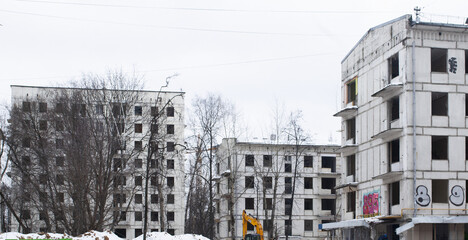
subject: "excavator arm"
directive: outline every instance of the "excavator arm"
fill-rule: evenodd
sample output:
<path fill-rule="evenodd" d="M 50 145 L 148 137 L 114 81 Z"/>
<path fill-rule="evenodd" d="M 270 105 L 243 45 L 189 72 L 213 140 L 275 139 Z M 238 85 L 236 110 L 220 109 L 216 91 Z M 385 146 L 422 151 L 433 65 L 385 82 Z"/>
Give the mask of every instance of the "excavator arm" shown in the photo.
<path fill-rule="evenodd" d="M 243 232 L 243 238 L 244 240 L 251 239 L 253 240 L 257 238 L 254 236 L 248 236 L 247 233 L 247 227 L 248 223 L 252 224 L 256 229 L 256 232 L 258 235 L 260 240 L 264 240 L 263 233 L 263 229 L 261 223 L 254 217 L 250 215 L 249 215 L 243 210 L 242 218 Z M 247 239 L 246 237 L 247 234 Z"/>

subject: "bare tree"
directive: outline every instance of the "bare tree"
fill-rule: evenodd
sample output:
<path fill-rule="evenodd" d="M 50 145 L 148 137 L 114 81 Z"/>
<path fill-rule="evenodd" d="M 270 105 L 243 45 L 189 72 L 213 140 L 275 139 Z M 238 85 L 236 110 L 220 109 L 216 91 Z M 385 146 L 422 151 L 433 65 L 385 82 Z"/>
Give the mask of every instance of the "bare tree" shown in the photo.
<path fill-rule="evenodd" d="M 191 229 L 186 229 L 190 232 L 196 231 L 192 227 L 198 220 L 196 211 L 202 206 L 195 206 L 195 199 L 202 199 L 206 193 L 209 200 L 207 206 L 201 209 L 206 209 L 207 217 L 204 213 L 201 217 L 206 224 L 203 228 L 203 232 L 197 232 L 206 235 L 213 240 L 215 225 L 214 220 L 213 181 L 214 153 L 217 140 L 222 134 L 221 130 L 223 126 L 223 122 L 228 114 L 229 104 L 220 97 L 213 94 L 208 94 L 206 98 L 196 97 L 192 103 L 193 111 L 193 117 L 192 124 L 194 128 L 194 140 L 196 143 L 192 144 L 194 147 L 195 157 L 191 171 L 191 176 L 190 183 L 192 187 L 196 182 L 197 188 L 190 188 L 187 199 L 188 207 L 186 211 L 186 221 Z M 205 184 L 198 184 L 203 182 Z"/>
<path fill-rule="evenodd" d="M 288 125 L 285 130 L 289 142 L 294 145 L 293 165 L 292 190 L 291 188 L 290 210 L 286 213 L 288 213 L 288 222 L 290 223 L 285 226 L 285 230 L 286 240 L 288 240 L 290 233 L 292 229 L 292 214 L 294 206 L 295 190 L 298 179 L 298 168 L 301 161 L 300 159 L 303 154 L 305 150 L 304 144 L 310 138 L 307 134 L 302 127 L 301 123 L 302 119 L 302 113 L 299 111 L 290 113 L 289 118 Z"/>
<path fill-rule="evenodd" d="M 126 177 L 132 174 L 124 169 L 129 160 L 140 152 L 126 144 L 132 138 L 133 128 L 130 110 L 137 100 L 142 86 L 138 78 L 127 76 L 119 72 L 112 72 L 105 76 L 87 75 L 71 88 L 44 88 L 37 97 L 25 99 L 22 106 L 13 106 L 10 113 L 12 123 L 10 126 L 8 140 L 9 158 L 14 166 L 15 185 L 17 194 L 14 208 L 19 209 L 22 219 L 28 219 L 22 231 L 28 231 L 34 224 L 31 209 L 35 209 L 46 225 L 45 231 L 63 230 L 72 234 L 79 234 L 91 229 L 101 230 L 108 227 L 112 229 L 117 224 L 119 217 L 113 214 L 114 207 L 126 210 L 132 200 L 134 189 L 125 187 Z M 126 201 L 128 195 L 130 200 Z"/>

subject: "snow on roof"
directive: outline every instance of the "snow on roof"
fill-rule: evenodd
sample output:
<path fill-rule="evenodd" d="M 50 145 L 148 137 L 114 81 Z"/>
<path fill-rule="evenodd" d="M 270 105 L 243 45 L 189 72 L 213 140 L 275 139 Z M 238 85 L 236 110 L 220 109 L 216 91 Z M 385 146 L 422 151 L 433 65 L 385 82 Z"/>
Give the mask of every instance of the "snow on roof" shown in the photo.
<path fill-rule="evenodd" d="M 24 234 L 16 232 L 11 232 L 0 234 L 0 240 L 13 239 L 61 239 L 84 240 L 124 240 L 112 232 L 108 231 L 101 232 L 97 231 L 89 231 L 77 237 L 73 237 L 69 235 L 65 234 L 49 233 L 36 233 Z M 209 240 L 209 239 L 200 235 L 186 234 L 173 236 L 167 233 L 163 232 L 152 232 L 147 234 L 147 240 Z M 140 235 L 140 236 L 133 240 L 142 240 L 144 235 Z"/>

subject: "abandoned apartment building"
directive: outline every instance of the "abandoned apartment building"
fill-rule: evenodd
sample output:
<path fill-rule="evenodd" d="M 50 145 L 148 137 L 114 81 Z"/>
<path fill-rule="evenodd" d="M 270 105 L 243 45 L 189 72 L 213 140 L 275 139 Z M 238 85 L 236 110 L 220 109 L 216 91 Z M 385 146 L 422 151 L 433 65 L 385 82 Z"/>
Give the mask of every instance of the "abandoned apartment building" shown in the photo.
<path fill-rule="evenodd" d="M 69 164 L 73 154 L 67 127 L 76 127 L 69 124 L 64 109 L 70 107 L 73 121 L 81 121 L 96 127 L 94 132 L 113 132 L 108 137 L 119 137 L 117 151 L 109 158 L 111 162 L 106 165 L 111 168 L 114 181 L 107 186 L 110 192 L 104 203 L 109 216 L 104 217 L 104 226 L 108 229 L 111 224 L 117 236 L 129 239 L 142 235 L 145 192 L 145 180 L 148 179 L 148 231 L 166 231 L 172 234 L 182 234 L 184 230 L 184 201 L 177 201 L 184 198 L 184 150 L 181 146 L 184 141 L 184 107 L 183 92 L 166 92 L 139 90 L 115 90 L 22 86 L 12 85 L 11 89 L 12 95 L 12 106 L 17 109 L 17 121 L 11 121 L 12 129 L 17 129 L 21 139 L 16 152 L 23 163 L 12 167 L 11 174 L 15 196 L 14 207 L 24 221 L 25 227 L 21 227 L 13 218 L 11 230 L 21 232 L 69 232 L 64 223 L 73 217 L 70 208 L 76 204 L 71 197 L 71 186 L 78 183 L 71 183 Z M 95 152 L 91 152 L 95 162 L 100 161 Z M 164 204 L 164 211 L 160 212 L 161 200 Z M 29 169 L 27 178 L 24 171 L 19 169 Z M 79 101 L 73 98 L 76 94 L 81 97 Z M 155 178 L 155 171 L 160 175 L 159 179 Z M 84 164 L 79 171 L 86 171 Z M 149 147 L 153 153 L 149 159 Z M 38 155 L 43 149 L 46 155 Z M 69 103 L 64 100 L 65 96 L 69 97 Z M 54 206 L 62 206 L 58 210 Z M 63 93 L 58 99 L 58 93 Z M 84 148 L 77 152 L 84 152 Z M 50 226 L 47 228 L 46 220 Z"/>
<path fill-rule="evenodd" d="M 343 59 L 341 86 L 342 109 L 334 115 L 342 119 L 341 157 L 343 170 L 337 192 L 343 196 L 341 205 L 337 211 L 340 221 L 322 225 L 332 239 L 377 239 L 385 234 L 390 239 L 462 239 L 468 232 L 467 198 L 468 174 L 468 90 L 467 82 L 468 58 L 468 25 L 460 24 L 422 22 L 408 14 L 370 29 Z"/>
<path fill-rule="evenodd" d="M 221 144 L 217 146 L 216 161 L 216 210 L 215 221 L 217 222 L 216 233 L 218 239 L 234 239 L 242 236 L 242 214 L 243 210 L 260 220 L 263 226 L 265 237 L 270 236 L 284 237 L 286 234 L 303 239 L 321 239 L 326 236 L 326 232 L 319 231 L 319 225 L 328 222 L 335 222 L 336 206 L 337 197 L 335 193 L 335 186 L 339 181 L 341 166 L 337 158 L 338 145 L 284 144 L 273 143 L 239 142 L 235 138 L 223 139 Z M 275 209 L 274 223 L 271 222 L 272 209 Z M 248 229 L 250 233 L 254 232 L 253 226 L 249 224 Z M 290 222 L 288 216 L 292 211 L 292 218 Z M 292 194 L 295 181 L 294 200 Z M 294 173 L 297 168 L 296 180 L 294 178 Z M 268 233 L 269 225 L 272 230 Z"/>

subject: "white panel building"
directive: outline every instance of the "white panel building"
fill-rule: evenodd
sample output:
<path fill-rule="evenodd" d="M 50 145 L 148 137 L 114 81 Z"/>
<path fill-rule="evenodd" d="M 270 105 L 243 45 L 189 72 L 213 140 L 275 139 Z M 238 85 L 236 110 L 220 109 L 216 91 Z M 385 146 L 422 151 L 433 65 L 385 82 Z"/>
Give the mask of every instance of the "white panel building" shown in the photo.
<path fill-rule="evenodd" d="M 133 91 L 131 95 L 133 99 L 120 100 L 115 96 L 125 94 L 125 91 L 112 90 L 111 98 L 107 101 L 97 101 L 91 104 L 78 106 L 83 116 L 98 114 L 105 115 L 108 111 L 115 115 L 123 114 L 122 121 L 126 123 L 115 127 L 124 136 L 118 151 L 112 159 L 114 173 L 113 177 L 120 177 L 121 181 L 114 181 L 113 185 L 119 192 L 111 192 L 106 201 L 114 206 L 107 214 L 103 228 L 107 228 L 115 215 L 120 219 L 111 229 L 123 238 L 134 238 L 141 234 L 143 230 L 146 165 L 150 168 L 148 192 L 148 231 L 166 231 L 172 234 L 182 234 L 184 230 L 184 150 L 182 146 L 184 142 L 184 92 Z M 52 179 L 56 179 L 66 167 L 68 157 L 65 153 L 68 147 L 66 140 L 60 140 L 62 132 L 67 130 L 56 121 L 48 121 L 47 114 L 57 114 L 59 106 L 54 96 L 58 92 L 94 94 L 100 91 L 104 94 L 108 94 L 111 90 L 92 90 L 88 89 L 20 86 L 15 85 L 10 87 L 12 92 L 12 106 L 16 107 L 22 113 L 26 112 L 33 119 L 26 121 L 28 125 L 38 124 L 41 131 L 51 133 L 45 141 L 48 145 L 57 150 L 57 154 L 64 153 L 46 163 L 55 175 Z M 27 225 L 25 229 L 16 224 L 12 226 L 11 231 L 31 232 L 47 231 L 44 219 L 46 215 L 54 224 L 47 230 L 59 232 L 67 231 L 55 213 L 39 214 L 40 201 L 33 200 L 37 189 L 46 186 L 47 180 L 38 179 L 39 186 L 31 189 L 16 167 L 12 165 L 12 173 L 13 185 L 32 190 L 27 193 L 28 197 L 18 196 L 15 206 Z M 57 199 L 56 203 L 66 205 L 72 202 L 69 193 L 66 189 L 67 183 L 61 179 L 61 183 L 53 183 L 59 189 L 53 193 L 47 190 L 43 192 L 47 197 Z M 28 163 L 40 170 L 38 161 L 33 154 L 29 155 L 36 142 L 32 139 L 28 145 L 20 145 L 18 152 L 28 159 Z M 156 186 L 155 177 L 157 173 L 162 184 L 160 191 Z M 159 137 L 150 142 L 150 131 L 156 131 Z M 149 147 L 155 147 L 154 156 L 148 161 Z M 165 228 L 161 228 L 161 214 L 165 215 Z M 164 201 L 164 211 L 159 210 L 160 201 Z M 11 122 L 12 126 L 19 126 L 25 122 Z M 71 212 L 65 212 L 63 217 L 73 217 Z M 151 120 L 160 115 L 157 122 Z M 83 178 L 83 184 L 87 183 Z"/>
<path fill-rule="evenodd" d="M 218 239 L 242 238 L 242 214 L 243 210 L 260 220 L 266 236 L 275 236 L 283 238 L 287 232 L 291 239 L 323 239 L 327 234 L 318 229 L 320 224 L 335 221 L 337 197 L 334 188 L 340 177 L 341 165 L 337 158 L 339 146 L 335 145 L 285 144 L 245 142 L 239 142 L 234 138 L 226 139 L 217 147 L 216 158 L 216 171 L 218 176 L 216 184 L 216 211 L 215 220 L 217 224 L 216 234 Z M 272 233 L 267 232 L 273 211 L 275 211 L 275 215 Z M 292 195 L 296 165 L 297 165 L 297 174 L 294 199 L 292 201 Z M 292 211 L 292 219 L 289 223 L 288 212 Z M 255 233 L 253 227 L 249 227 L 249 233 Z M 289 230 L 286 226 L 292 226 Z"/>
<path fill-rule="evenodd" d="M 386 234 L 389 239 L 462 239 L 468 232 L 467 198 L 468 162 L 468 89 L 467 85 L 468 53 L 468 25 L 416 21 L 408 14 L 370 29 L 342 61 L 341 96 L 343 109 L 334 115 L 342 118 L 342 178 L 337 191 L 344 197 L 339 210 L 341 221 L 322 226 L 336 239 L 378 239 Z"/>

